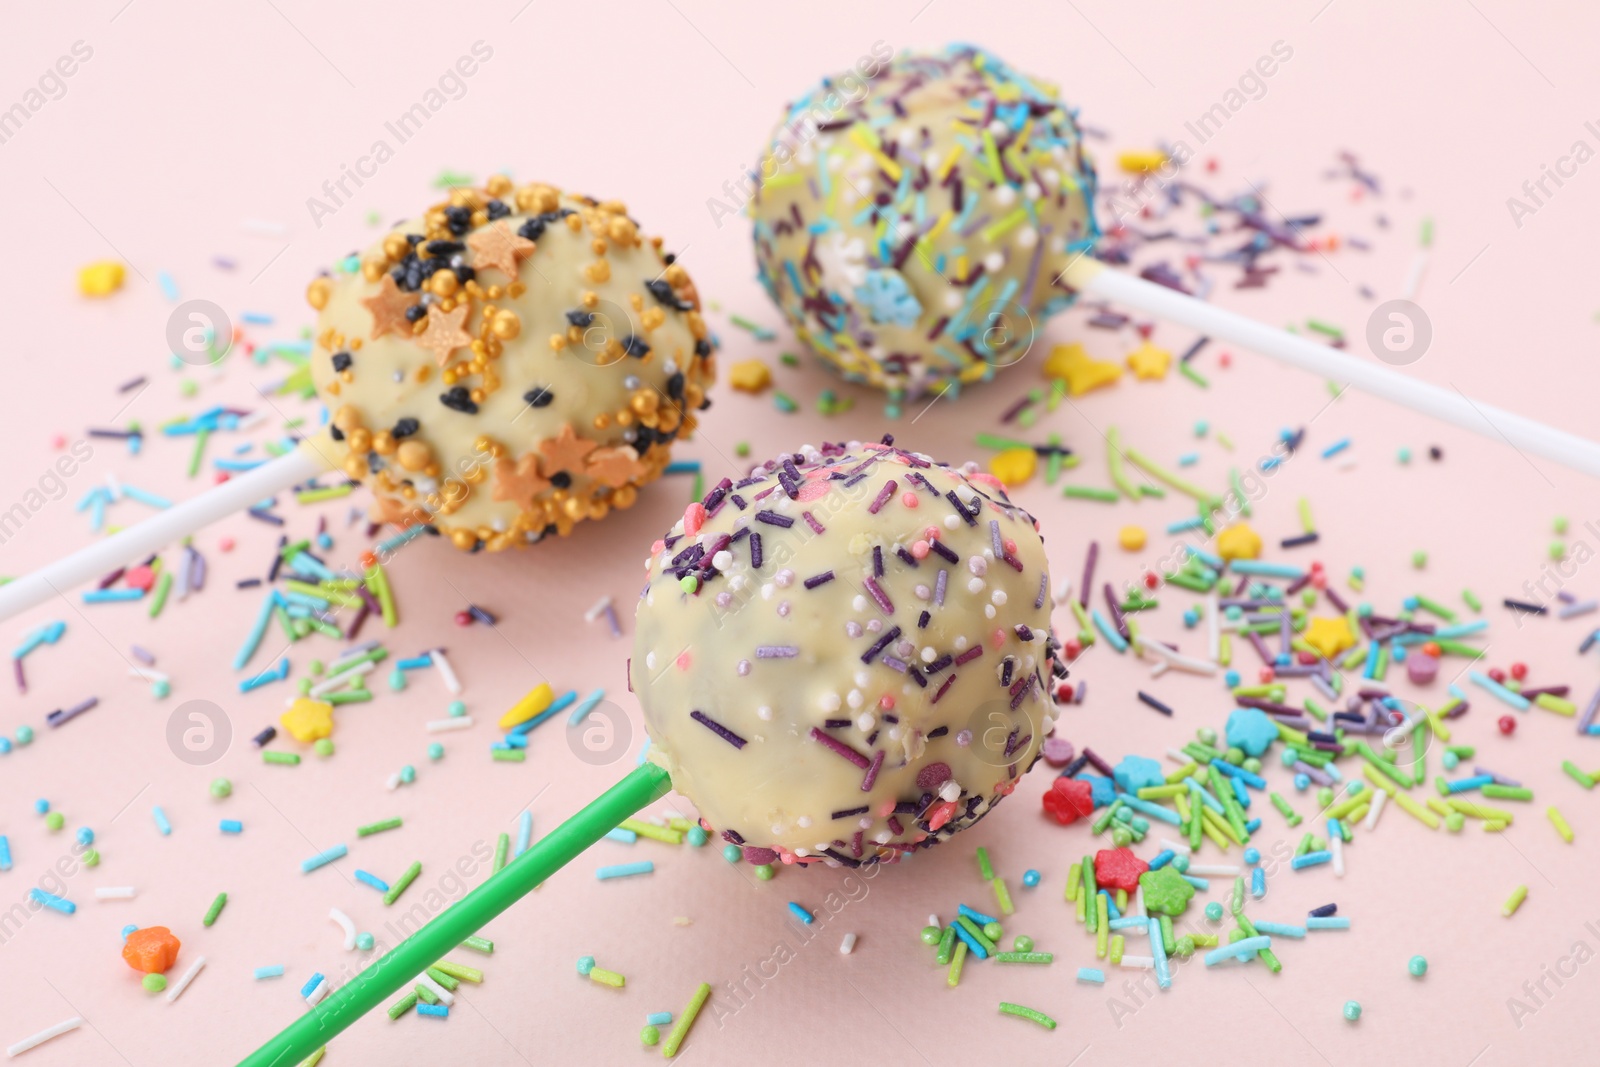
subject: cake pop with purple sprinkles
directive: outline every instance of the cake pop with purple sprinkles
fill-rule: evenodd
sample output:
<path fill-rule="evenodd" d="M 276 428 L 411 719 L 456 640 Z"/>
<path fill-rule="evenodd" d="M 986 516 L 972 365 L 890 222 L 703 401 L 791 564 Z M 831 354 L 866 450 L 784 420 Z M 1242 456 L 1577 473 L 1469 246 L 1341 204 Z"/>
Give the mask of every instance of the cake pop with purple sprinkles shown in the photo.
<path fill-rule="evenodd" d="M 1067 673 L 1051 630 L 1047 561 L 1035 519 L 1009 501 L 1000 482 L 970 465 L 958 469 L 898 448 L 888 436 L 882 443 L 809 446 L 767 462 L 739 481 L 723 479 L 652 547 L 629 671 L 652 741 L 648 757 L 664 767 L 707 824 L 753 863 L 856 865 L 897 860 L 977 822 L 1009 794 L 1038 757 L 1053 724 L 1055 682 Z"/>

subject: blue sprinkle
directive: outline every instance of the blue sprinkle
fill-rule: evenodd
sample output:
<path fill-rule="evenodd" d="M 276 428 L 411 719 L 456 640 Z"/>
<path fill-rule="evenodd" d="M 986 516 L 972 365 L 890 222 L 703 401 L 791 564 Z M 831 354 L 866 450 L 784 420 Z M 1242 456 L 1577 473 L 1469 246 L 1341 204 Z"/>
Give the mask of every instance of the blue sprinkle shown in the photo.
<path fill-rule="evenodd" d="M 814 919 L 813 915 L 803 907 L 797 903 L 790 901 L 788 905 L 789 910 L 804 923 L 809 924 L 813 923 Z"/>

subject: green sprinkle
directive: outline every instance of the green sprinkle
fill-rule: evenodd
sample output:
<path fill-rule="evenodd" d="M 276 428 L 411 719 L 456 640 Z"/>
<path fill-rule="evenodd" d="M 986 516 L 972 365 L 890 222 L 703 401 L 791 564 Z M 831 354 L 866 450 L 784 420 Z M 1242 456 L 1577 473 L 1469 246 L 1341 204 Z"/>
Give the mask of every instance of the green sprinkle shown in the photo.
<path fill-rule="evenodd" d="M 939 940 L 936 961 L 939 965 L 948 965 L 951 961 L 957 939 L 955 927 L 952 925 L 944 928 Z"/>
<path fill-rule="evenodd" d="M 143 976 L 142 982 L 143 988 L 149 992 L 154 993 L 158 993 L 164 990 L 167 985 L 167 981 L 164 975 L 159 973 L 148 973 Z"/>
<path fill-rule="evenodd" d="M 1362 1012 L 1362 1008 L 1358 1001 L 1350 1000 L 1343 1005 L 1342 1012 L 1344 1018 L 1349 1021 L 1354 1022 L 1360 1019 Z"/>
<path fill-rule="evenodd" d="M 1482 612 L 1482 601 L 1469 589 L 1463 589 L 1462 594 L 1462 599 L 1473 612 Z"/>
<path fill-rule="evenodd" d="M 1514 915 L 1524 902 L 1528 894 L 1528 887 L 1524 885 L 1518 885 L 1502 907 L 1502 915 L 1508 918 Z"/>
<path fill-rule="evenodd" d="M 1013 951 L 1009 952 L 998 952 L 992 957 L 998 962 L 1014 962 L 1036 964 L 1047 964 L 1053 962 L 1053 954 L 1046 952 Z"/>
<path fill-rule="evenodd" d="M 640 1039 L 642 1045 L 648 1047 L 655 1046 L 660 1040 L 660 1033 L 658 1028 L 652 1024 L 648 1024 L 642 1029 Z"/>
<path fill-rule="evenodd" d="M 515 762 L 524 762 L 526 758 L 526 752 L 522 749 L 495 749 L 491 751 L 492 759 L 496 761 Z"/>
<path fill-rule="evenodd" d="M 228 797 L 232 791 L 232 785 L 230 780 L 226 778 L 216 778 L 210 785 L 209 790 L 212 796 L 220 799 Z"/>
<path fill-rule="evenodd" d="M 786 413 L 793 413 L 799 410 L 799 404 L 788 395 L 778 391 L 774 391 L 773 396 L 774 406 L 780 411 Z"/>
<path fill-rule="evenodd" d="M 947 986 L 953 988 L 959 985 L 964 963 L 969 948 L 964 940 L 956 942 L 947 974 Z"/>
<path fill-rule="evenodd" d="M 204 915 L 203 926 L 210 927 L 214 924 L 227 902 L 228 897 L 226 892 L 219 892 Z"/>
<path fill-rule="evenodd" d="M 452 978 L 476 984 L 481 984 L 484 977 L 481 970 L 446 960 L 442 960 L 434 965 L 442 973 Z"/>
<path fill-rule="evenodd" d="M 386 906 L 392 905 L 420 874 L 422 864 L 418 861 L 413 863 L 391 887 L 388 891 L 383 894 L 383 901 Z"/>
<path fill-rule="evenodd" d="M 465 939 L 462 943 L 462 947 L 469 948 L 484 954 L 492 954 L 494 951 L 494 942 L 479 936 L 474 935 Z"/>
<path fill-rule="evenodd" d="M 265 763 L 293 766 L 301 763 L 301 758 L 298 754 L 273 750 L 263 750 L 262 756 Z"/>
<path fill-rule="evenodd" d="M 396 817 L 358 827 L 356 832 L 359 838 L 402 827 L 402 821 L 401 817 Z"/>
<path fill-rule="evenodd" d="M 668 1058 L 675 1056 L 682 1042 L 687 1035 L 696 1018 L 712 991 L 709 984 L 701 983 L 680 1015 L 662 1046 L 663 1055 Z"/>
<path fill-rule="evenodd" d="M 1568 823 L 1556 807 L 1552 806 L 1547 809 L 1547 817 L 1565 842 L 1570 844 L 1574 839 L 1574 833 Z"/>
<path fill-rule="evenodd" d="M 393 1021 L 413 1010 L 419 999 L 418 993 L 411 991 L 387 1009 L 387 1014 L 390 1020 Z"/>
<path fill-rule="evenodd" d="M 160 615 L 167 601 L 172 584 L 172 573 L 164 569 L 158 577 L 148 615 L 152 619 Z"/>
<path fill-rule="evenodd" d="M 1337 340 L 1344 338 L 1344 332 L 1337 327 L 1314 319 L 1309 319 L 1306 324 L 1309 330 Z"/>
<path fill-rule="evenodd" d="M 995 876 L 989 856 L 985 847 L 977 847 L 976 852 L 976 857 L 981 877 L 986 881 L 991 881 Z"/>
<path fill-rule="evenodd" d="M 930 925 L 923 928 L 920 934 L 921 941 L 926 944 L 932 946 L 938 944 L 942 937 L 942 932 L 939 926 Z"/>
<path fill-rule="evenodd" d="M 1067 485 L 1063 491 L 1063 496 L 1070 499 L 1091 500 L 1106 503 L 1115 503 L 1120 499 L 1119 494 L 1114 491 L 1090 487 Z"/>
<path fill-rule="evenodd" d="M 1001 1013 L 1030 1020 L 1049 1030 L 1054 1030 L 1057 1026 L 1057 1022 L 1052 1018 L 1034 1009 L 1008 1002 L 1001 1002 L 998 1007 Z"/>
<path fill-rule="evenodd" d="M 1579 768 L 1569 760 L 1562 762 L 1562 770 L 1576 782 L 1586 789 L 1593 789 L 1596 783 L 1596 779 Z"/>
<path fill-rule="evenodd" d="M 503 869 L 507 861 L 510 845 L 509 833 L 502 832 L 498 836 L 492 860 L 492 873 L 496 873 Z"/>
<path fill-rule="evenodd" d="M 1419 954 L 1410 958 L 1407 965 L 1408 972 L 1415 977 L 1421 977 L 1425 975 L 1428 969 L 1428 962 L 1425 957 Z"/>
<path fill-rule="evenodd" d="M 1178 368 L 1180 374 L 1201 388 L 1208 389 L 1210 385 L 1209 381 L 1196 370 L 1192 366 L 1189 362 L 1179 361 Z"/>

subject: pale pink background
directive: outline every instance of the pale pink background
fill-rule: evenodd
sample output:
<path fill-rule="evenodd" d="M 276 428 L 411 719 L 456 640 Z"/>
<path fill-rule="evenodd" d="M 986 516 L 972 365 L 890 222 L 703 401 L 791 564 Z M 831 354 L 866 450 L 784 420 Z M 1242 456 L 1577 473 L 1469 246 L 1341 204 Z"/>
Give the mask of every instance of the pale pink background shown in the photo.
<path fill-rule="evenodd" d="M 431 200 L 439 169 L 514 172 L 625 200 L 725 309 L 777 324 L 754 280 L 744 222 L 714 226 L 704 203 L 753 159 L 783 100 L 882 41 L 899 48 L 973 39 L 1063 87 L 1091 124 L 1112 132 L 1101 158 L 1178 134 L 1280 38 L 1295 56 L 1202 153 L 1223 163 L 1213 188 L 1263 181 L 1281 211 L 1331 210 L 1333 231 L 1371 238 L 1373 253 L 1339 252 L 1261 293 L 1221 293 L 1224 303 L 1277 323 L 1325 318 L 1359 336 L 1368 309 L 1355 287 L 1398 296 L 1426 214 L 1439 234 L 1420 298 L 1435 326 L 1434 349 L 1410 372 L 1581 433 L 1592 433 L 1600 164 L 1590 164 L 1518 230 L 1504 202 L 1598 120 L 1594 13 L 1485 0 L 1400 4 L 1358 0 L 1193 4 L 901 2 L 831 8 L 656 0 L 632 4 L 331 5 L 279 0 L 239 5 L 112 0 L 35 8 L 0 39 L 0 107 L 81 38 L 94 55 L 0 152 L 0 196 L 7 205 L 7 385 L 0 504 L 16 502 L 52 461 L 51 438 L 134 417 L 148 426 L 213 403 L 251 403 L 250 384 L 278 374 L 238 361 L 186 402 L 167 368 L 157 271 L 170 271 L 185 295 L 278 317 L 257 339 L 292 338 L 311 318 L 300 294 L 317 268 L 370 240 L 367 211 L 395 218 Z M 526 765 L 488 764 L 493 717 L 535 682 L 607 691 L 626 708 L 623 643 L 580 618 L 601 593 L 630 603 L 645 547 L 683 507 L 688 484 L 656 486 L 631 513 L 529 554 L 466 559 L 435 543 L 409 549 L 391 568 L 405 619 L 388 643 L 399 654 L 446 642 L 480 725 L 429 765 L 421 722 L 442 716 L 448 698 L 432 676 L 341 715 L 335 759 L 265 768 L 245 739 L 278 711 L 284 685 L 241 698 L 228 665 L 260 597 L 230 587 L 262 566 L 276 531 L 239 517 L 200 534 L 212 587 L 150 624 L 142 607 L 53 604 L 0 627 L 8 644 L 44 619 L 67 619 L 67 638 L 28 660 L 32 692 L 0 702 L 0 729 L 34 723 L 40 740 L 0 760 L 0 822 L 17 862 L 0 880 L 0 906 L 19 900 L 69 846 L 31 814 L 39 795 L 99 834 L 103 865 L 69 879 L 76 916 L 42 912 L 0 948 L 0 1044 L 79 1012 L 92 1025 L 29 1055 L 28 1064 L 230 1063 L 295 1016 L 304 978 L 347 961 L 326 909 L 342 906 L 367 930 L 388 918 L 375 893 L 348 878 L 357 865 L 390 877 L 421 857 L 424 886 L 530 805 L 542 834 L 632 763 L 594 768 L 577 762 L 552 724 L 537 735 Z M 848 1054 L 894 1062 L 1110 1063 L 1264 1050 L 1283 1063 L 1574 1063 L 1591 1040 L 1597 978 L 1587 965 L 1518 1030 L 1505 1003 L 1599 926 L 1596 801 L 1557 772 L 1563 757 L 1600 769 L 1600 744 L 1535 711 L 1510 742 L 1492 733 L 1499 707 L 1477 696 L 1458 733 L 1495 769 L 1538 785 L 1539 798 L 1507 836 L 1427 834 L 1397 809 L 1349 850 L 1349 876 L 1279 874 L 1253 916 L 1288 921 L 1331 899 L 1356 928 L 1280 946 L 1286 971 L 1182 969 L 1173 988 L 1117 1026 L 1105 991 L 1073 983 L 1093 948 L 1059 899 L 1067 866 L 1093 839 L 1041 821 L 1042 769 L 994 819 L 909 868 L 885 871 L 735 1015 L 703 1016 L 684 1053 L 691 1063 L 802 1062 Z M 1043 420 L 1085 456 L 1078 480 L 1103 486 L 1105 426 L 1167 461 L 1198 446 L 1197 478 L 1220 486 L 1230 458 L 1188 430 L 1202 416 L 1235 440 L 1235 463 L 1263 453 L 1280 427 L 1316 423 L 1257 511 L 1269 543 L 1298 530 L 1294 502 L 1311 497 L 1324 542 L 1313 551 L 1339 578 L 1360 563 L 1380 610 L 1417 590 L 1454 604 L 1466 584 L 1493 604 L 1540 574 L 1553 515 L 1600 521 L 1591 482 L 1359 396 L 1324 409 L 1324 384 L 1244 354 L 1220 371 L 1214 346 L 1197 363 L 1215 385 L 1124 383 Z M 487 931 L 500 945 L 486 972 L 448 1021 L 366 1019 L 333 1045 L 327 1063 L 620 1061 L 650 1011 L 680 1009 L 696 982 L 713 982 L 719 1014 L 737 1006 L 726 986 L 789 937 L 788 899 L 819 907 L 838 874 L 785 872 L 765 885 L 706 851 L 604 843 Z M 1159 751 L 1229 708 L 1216 682 L 1173 676 L 1152 686 L 1179 709 L 1170 723 L 1132 700 L 1146 668 L 1097 648 L 1074 669 L 1092 691 L 1062 729 L 1108 756 Z M 991 903 L 971 857 L 986 844 L 1020 905 L 1008 927 L 1058 955 L 1051 969 L 972 965 L 952 992 L 915 936 L 929 912 Z M 1111 508 L 1066 501 L 1037 483 L 1018 493 L 1045 521 L 1056 571 L 1075 574 L 1091 537 L 1106 545 L 1104 577 L 1122 580 L 1156 557 L 1165 524 L 1190 512 L 1184 498 Z M 0 550 L 0 571 L 17 574 L 90 536 L 70 504 L 107 475 L 182 497 L 189 442 L 150 438 L 141 458 L 103 441 L 67 491 Z M 876 395 L 858 391 L 847 417 L 787 416 L 720 386 L 703 434 L 683 451 L 720 477 L 742 439 L 760 456 L 805 441 L 883 433 Z M 454 100 L 333 218 L 314 228 L 304 204 L 479 39 L 495 51 Z M 905 444 L 957 458 L 1036 377 L 1036 358 L 962 399 L 891 427 Z M 1490 662 L 1530 661 L 1537 681 L 1566 681 L 1586 700 L 1597 671 L 1573 654 L 1586 623 L 1515 622 L 1494 607 Z M 178 1003 L 147 997 L 118 956 L 121 925 L 169 923 L 210 966 Z M 234 721 L 235 747 L 212 768 L 180 765 L 163 740 L 171 709 L 195 697 L 218 701 Z M 1323 173 L 1343 148 L 1385 180 L 1389 234 Z M 121 254 L 136 270 L 116 299 L 91 305 L 74 294 L 80 264 Z M 126 676 L 131 641 L 154 650 L 176 687 L 164 704 Z M 729 362 L 778 352 L 712 314 Z M 659 864 L 651 878 L 598 885 L 593 866 L 648 856 Z M 777 376 L 805 404 L 835 382 L 810 364 Z M 584 953 L 629 976 L 622 992 L 592 986 L 572 969 Z M 43 730 L 45 713 L 94 693 L 101 707 L 57 732 Z M 499 637 L 450 622 L 466 599 L 500 613 Z M 995 1015 L 1006 998 L 1052 1013 L 1055 1033 Z M 336 868 L 301 877 L 299 860 L 340 840 L 353 850 Z M 1138 557 L 1112 549 L 1118 526 L 1137 521 L 1157 535 Z M 1561 804 L 1580 838 L 1566 847 L 1541 818 L 1545 803 Z M 1316 453 L 1347 434 L 1360 465 L 1343 474 Z M 406 829 L 356 843 L 355 825 L 397 813 Z M 1396 466 L 1395 450 L 1438 443 L 1446 461 Z M 125 412 L 114 385 L 140 373 L 155 383 Z M 1148 625 L 1181 639 L 1178 592 Z M 138 885 L 136 902 L 96 903 L 94 885 Z M 383 780 L 406 761 L 420 770 L 415 786 L 387 794 Z M 341 565 L 361 547 L 332 506 Z M 1512 922 L 1498 908 L 1518 882 L 1532 893 Z M 232 900 L 210 931 L 199 920 L 219 888 Z M 281 238 L 245 232 L 243 218 L 282 221 Z M 1091 333 L 1091 349 L 1116 359 L 1127 342 Z M 1076 315 L 1051 325 L 1050 341 L 1082 335 Z M 236 782 L 226 803 L 205 793 L 218 772 Z M 157 837 L 149 807 L 160 803 L 177 829 Z M 1422 983 L 1404 972 L 1418 951 L 1434 964 Z M 250 970 L 277 961 L 289 974 L 258 984 Z M 1348 997 L 1368 1008 L 1356 1027 L 1338 1014 Z M 1162 327 L 1155 339 L 1180 350 L 1190 336 Z M 835 952 L 845 930 L 861 937 L 853 957 Z M 246 823 L 240 838 L 216 833 L 225 816 Z M 332 644 L 295 648 L 296 669 Z M 1267 810 L 1264 846 L 1283 833 Z"/>

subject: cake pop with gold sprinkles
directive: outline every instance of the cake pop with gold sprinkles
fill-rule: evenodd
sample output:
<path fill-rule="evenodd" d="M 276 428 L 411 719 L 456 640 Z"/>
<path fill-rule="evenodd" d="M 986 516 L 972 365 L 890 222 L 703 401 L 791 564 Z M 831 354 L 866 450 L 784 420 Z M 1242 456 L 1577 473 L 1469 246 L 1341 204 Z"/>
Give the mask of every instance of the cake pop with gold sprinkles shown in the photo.
<path fill-rule="evenodd" d="M 375 517 L 401 526 L 432 525 L 463 550 L 502 549 L 570 533 L 578 523 L 633 504 L 638 491 L 667 467 L 672 441 L 693 431 L 713 375 L 712 345 L 693 282 L 658 238 L 645 237 L 624 206 L 498 175 L 481 188 L 457 188 L 417 220 L 401 223 L 367 251 L 349 257 L 310 285 L 307 299 L 320 314 L 311 357 L 311 376 L 330 413 L 335 462 L 351 477 L 368 483 L 375 498 Z"/>

